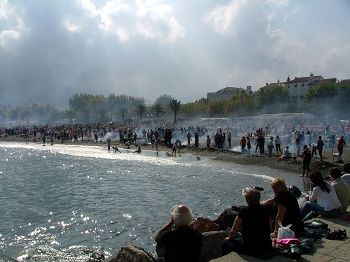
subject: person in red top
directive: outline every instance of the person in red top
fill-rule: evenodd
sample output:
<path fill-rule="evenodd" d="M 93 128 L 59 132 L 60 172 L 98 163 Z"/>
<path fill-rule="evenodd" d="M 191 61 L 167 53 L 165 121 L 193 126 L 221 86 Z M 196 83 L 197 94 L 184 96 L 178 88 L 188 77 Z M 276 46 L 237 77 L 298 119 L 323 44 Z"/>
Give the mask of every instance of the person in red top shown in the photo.
<path fill-rule="evenodd" d="M 342 135 L 338 141 L 337 148 L 339 155 L 339 159 L 342 160 L 343 150 L 346 145 L 346 143 Z"/>

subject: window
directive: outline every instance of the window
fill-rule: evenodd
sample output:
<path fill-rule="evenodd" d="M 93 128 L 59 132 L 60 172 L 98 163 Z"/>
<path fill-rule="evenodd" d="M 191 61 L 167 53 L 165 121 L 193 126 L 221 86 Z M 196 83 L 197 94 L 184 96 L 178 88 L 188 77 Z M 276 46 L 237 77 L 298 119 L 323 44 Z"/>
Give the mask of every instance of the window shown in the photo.
<path fill-rule="evenodd" d="M 297 84 L 294 84 L 294 87 L 297 87 Z"/>
<path fill-rule="evenodd" d="M 303 88 L 305 85 L 305 83 L 302 83 Z"/>
<path fill-rule="evenodd" d="M 304 100 L 304 96 L 300 96 L 300 100 Z"/>

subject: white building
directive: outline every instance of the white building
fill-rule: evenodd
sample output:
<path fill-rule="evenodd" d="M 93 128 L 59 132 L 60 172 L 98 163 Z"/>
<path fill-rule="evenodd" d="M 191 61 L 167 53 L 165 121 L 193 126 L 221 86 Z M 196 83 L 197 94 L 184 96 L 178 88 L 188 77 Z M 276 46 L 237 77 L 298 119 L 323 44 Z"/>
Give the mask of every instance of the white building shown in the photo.
<path fill-rule="evenodd" d="M 252 94 L 251 86 L 247 86 L 247 89 L 235 87 L 226 87 L 216 92 L 213 92 L 207 93 L 207 97 L 208 101 L 215 102 L 217 102 L 227 100 L 233 97 L 243 93 L 250 94 Z"/>
<path fill-rule="evenodd" d="M 294 103 L 300 104 L 304 103 L 305 96 L 308 90 L 313 86 L 318 85 L 325 82 L 336 82 L 336 78 L 332 78 L 326 79 L 321 76 L 314 76 L 313 74 L 309 74 L 311 75 L 307 77 L 296 77 L 292 80 L 291 81 L 289 75 L 286 81 L 280 84 L 284 86 L 288 89 L 291 102 L 296 102 Z"/>

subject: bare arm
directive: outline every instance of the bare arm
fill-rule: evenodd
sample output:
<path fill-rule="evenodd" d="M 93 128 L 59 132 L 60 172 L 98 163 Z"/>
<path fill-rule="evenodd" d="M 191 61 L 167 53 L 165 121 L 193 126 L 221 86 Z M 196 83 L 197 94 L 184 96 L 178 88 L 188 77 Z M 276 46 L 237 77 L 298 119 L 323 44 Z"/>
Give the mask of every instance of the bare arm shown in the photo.
<path fill-rule="evenodd" d="M 241 225 L 242 221 L 242 219 L 240 217 L 236 216 L 234 223 L 229 233 L 229 234 L 228 238 L 225 239 L 231 239 L 235 236 L 239 229 Z"/>
<path fill-rule="evenodd" d="M 277 235 L 278 230 L 280 226 L 279 223 L 280 222 L 282 222 L 286 213 L 286 209 L 287 210 L 285 206 L 280 204 L 277 208 L 278 208 L 276 217 L 275 222 L 275 227 L 274 231 L 271 235 L 273 236 L 271 237 L 276 237 Z"/>
<path fill-rule="evenodd" d="M 274 198 L 269 198 L 271 199 L 268 199 L 264 201 L 261 202 L 261 205 L 266 206 L 272 206 L 274 202 Z"/>

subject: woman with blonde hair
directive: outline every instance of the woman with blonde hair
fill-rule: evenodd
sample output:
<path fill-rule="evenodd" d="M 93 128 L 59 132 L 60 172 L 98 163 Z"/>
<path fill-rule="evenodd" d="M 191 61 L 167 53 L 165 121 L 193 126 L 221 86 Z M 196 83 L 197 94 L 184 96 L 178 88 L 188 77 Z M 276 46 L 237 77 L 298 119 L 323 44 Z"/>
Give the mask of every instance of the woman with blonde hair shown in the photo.
<path fill-rule="evenodd" d="M 303 232 L 303 225 L 300 214 L 299 209 L 299 205 L 297 200 L 287 188 L 286 183 L 284 179 L 278 177 L 271 180 L 271 186 L 275 194 L 274 197 L 263 202 L 262 201 L 262 205 L 268 206 L 272 206 L 272 213 L 273 227 L 274 231 L 270 234 L 272 238 L 276 238 L 278 230 L 280 225 L 285 226 L 291 225 L 291 229 L 297 234 Z"/>

